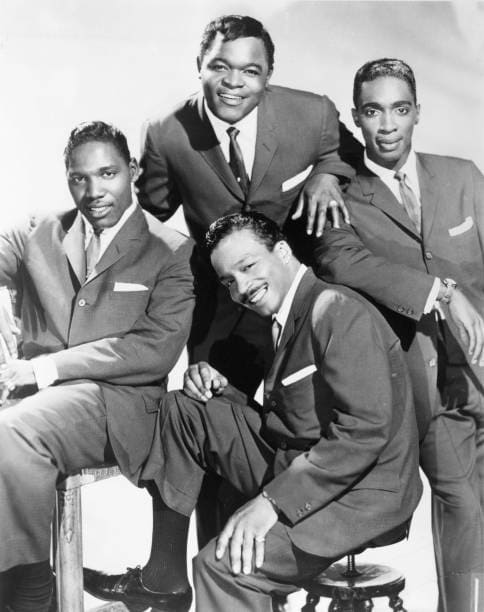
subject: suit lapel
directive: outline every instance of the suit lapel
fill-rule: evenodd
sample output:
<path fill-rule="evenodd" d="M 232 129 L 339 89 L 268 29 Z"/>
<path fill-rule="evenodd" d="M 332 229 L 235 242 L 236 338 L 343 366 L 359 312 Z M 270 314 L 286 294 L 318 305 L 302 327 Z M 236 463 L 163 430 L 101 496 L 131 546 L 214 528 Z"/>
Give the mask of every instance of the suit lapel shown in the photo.
<path fill-rule="evenodd" d="M 256 148 L 249 193 L 249 199 L 252 199 L 255 193 L 267 172 L 271 162 L 278 147 L 278 142 L 276 134 L 276 119 L 274 114 L 274 110 L 266 92 L 258 108 Z"/>
<path fill-rule="evenodd" d="M 271 392 L 288 346 L 299 329 L 303 316 L 312 305 L 312 301 L 310 296 L 316 282 L 316 278 L 312 270 L 308 269 L 302 278 L 296 292 L 277 350 L 274 356 L 273 362 L 266 377 L 264 387 L 265 393 Z"/>
<path fill-rule="evenodd" d="M 94 269 L 86 283 L 88 283 L 108 269 L 129 251 L 132 247 L 133 243 L 144 239 L 147 231 L 147 225 L 142 209 L 138 206 L 116 235 L 97 263 Z"/>
<path fill-rule="evenodd" d="M 80 284 L 84 282 L 86 271 L 86 267 L 84 243 L 84 236 L 81 217 L 76 211 L 72 211 L 76 215 L 72 223 L 72 213 L 64 218 L 65 230 L 66 232 L 62 241 L 63 248 L 65 252 L 70 265 Z"/>
<path fill-rule="evenodd" d="M 422 210 L 422 233 L 424 237 L 430 234 L 435 220 L 438 209 L 438 202 L 440 201 L 439 182 L 434 179 L 434 175 L 430 168 L 424 155 L 416 153 L 417 163 L 417 171 L 420 189 L 420 194 Z"/>
<path fill-rule="evenodd" d="M 357 179 L 360 185 L 363 195 L 368 198 L 369 203 L 370 203 L 378 208 L 421 242 L 421 237 L 402 206 L 396 199 L 394 195 L 381 179 L 375 175 L 367 168 L 363 167 L 357 172 Z"/>
<path fill-rule="evenodd" d="M 191 131 L 194 135 L 191 141 L 192 146 L 204 159 L 214 171 L 229 190 L 240 199 L 244 201 L 244 194 L 224 156 L 214 131 L 204 109 L 203 102 L 203 96 L 199 95 L 192 100 L 193 108 L 193 123 Z"/>

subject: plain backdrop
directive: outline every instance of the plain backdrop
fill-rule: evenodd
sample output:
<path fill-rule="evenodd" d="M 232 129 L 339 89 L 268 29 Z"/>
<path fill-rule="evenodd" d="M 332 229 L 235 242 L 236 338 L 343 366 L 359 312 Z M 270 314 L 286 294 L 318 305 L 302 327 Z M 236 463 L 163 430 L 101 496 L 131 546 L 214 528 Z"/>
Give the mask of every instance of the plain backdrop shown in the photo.
<path fill-rule="evenodd" d="M 229 0 L 0 0 L 0 229 L 21 215 L 72 207 L 65 181 L 62 153 L 71 128 L 81 121 L 100 119 L 114 123 L 126 133 L 133 153 L 138 157 L 140 128 L 147 117 L 168 112 L 177 102 L 199 88 L 195 61 L 204 24 L 223 13 L 249 14 L 262 20 L 273 37 L 276 49 L 273 83 L 327 94 L 334 100 L 346 125 L 354 130 L 350 114 L 353 75 L 366 60 L 386 56 L 403 58 L 415 69 L 422 118 L 414 133 L 417 150 L 471 158 L 484 169 L 484 2 L 380 2 L 251 0 L 244 2 Z M 149 550 L 151 530 L 150 502 L 147 494 L 119 478 L 86 488 L 84 495 L 85 558 L 88 565 L 112 571 L 123 571 L 127 564 L 144 563 Z M 410 542 L 367 554 L 401 569 L 407 577 L 406 603 L 409 610 L 423 612 L 434 609 L 436 593 L 430 531 L 428 489 L 416 515 Z M 171 387 L 179 386 L 183 360 L 171 378 Z M 181 215 L 177 215 L 173 225 L 183 229 Z"/>

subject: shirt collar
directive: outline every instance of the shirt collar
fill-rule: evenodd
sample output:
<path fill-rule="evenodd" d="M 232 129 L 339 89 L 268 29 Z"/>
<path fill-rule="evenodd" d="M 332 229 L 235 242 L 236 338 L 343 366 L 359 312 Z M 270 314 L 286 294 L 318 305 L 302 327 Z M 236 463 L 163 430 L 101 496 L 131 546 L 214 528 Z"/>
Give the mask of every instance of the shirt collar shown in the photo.
<path fill-rule="evenodd" d="M 205 111 L 220 143 L 223 138 L 228 138 L 227 131 L 228 127 L 236 127 L 241 133 L 248 134 L 257 134 L 257 127 L 258 107 L 256 106 L 250 113 L 234 124 L 230 124 L 218 118 L 209 108 L 205 98 L 203 101 Z"/>
<path fill-rule="evenodd" d="M 134 212 L 137 206 L 137 202 L 132 202 L 124 212 L 118 221 L 114 226 L 104 229 L 101 234 L 102 238 L 101 237 L 102 242 L 111 241 Z M 92 226 L 83 214 L 79 212 L 78 215 L 81 215 L 84 233 L 84 242 L 86 248 L 94 232 L 94 231 Z"/>
<path fill-rule="evenodd" d="M 386 168 L 369 159 L 365 148 L 364 157 L 364 162 L 368 169 L 369 169 L 375 174 L 384 180 L 394 179 L 395 170 Z M 406 161 L 400 170 L 400 171 L 404 173 L 412 180 L 417 175 L 416 166 L 416 157 L 415 152 L 412 148 L 409 153 Z"/>
<path fill-rule="evenodd" d="M 281 305 L 277 313 L 274 314 L 272 318 L 277 320 L 281 328 L 281 334 L 286 324 L 293 301 L 298 287 L 307 268 L 304 264 L 301 264 L 294 278 L 288 291 L 285 296 Z"/>

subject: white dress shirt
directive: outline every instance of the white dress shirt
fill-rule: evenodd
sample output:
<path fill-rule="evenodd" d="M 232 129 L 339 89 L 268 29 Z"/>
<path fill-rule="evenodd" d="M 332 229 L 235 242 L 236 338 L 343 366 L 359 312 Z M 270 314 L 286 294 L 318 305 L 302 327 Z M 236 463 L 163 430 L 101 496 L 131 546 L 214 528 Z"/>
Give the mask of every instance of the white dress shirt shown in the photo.
<path fill-rule="evenodd" d="M 208 107 L 204 98 L 204 108 L 217 138 L 225 158 L 228 163 L 230 159 L 229 148 L 230 140 L 226 130 L 230 127 L 235 127 L 240 132 L 236 139 L 242 152 L 244 163 L 248 177 L 251 178 L 255 155 L 255 151 L 257 134 L 257 123 L 258 109 L 256 107 L 247 115 L 238 122 L 234 124 L 227 123 L 216 117 Z"/>
<path fill-rule="evenodd" d="M 54 361 L 52 357 L 46 355 L 31 359 L 31 363 L 38 388 L 42 389 L 51 385 L 58 379 L 58 372 Z M 98 259 L 99 260 L 117 234 L 136 209 L 137 203 L 133 202 L 124 212 L 119 220 L 114 226 L 104 229 L 100 235 L 100 240 L 101 244 Z M 79 211 L 70 231 L 82 231 L 84 234 L 84 248 L 87 248 L 94 232 L 92 226 Z"/>
<path fill-rule="evenodd" d="M 395 177 L 395 170 L 389 169 L 379 165 L 369 159 L 365 149 L 364 156 L 364 162 L 368 169 L 378 176 L 392 192 L 399 203 L 403 206 L 400 193 L 399 182 Z M 414 193 L 421 210 L 421 194 L 417 171 L 417 162 L 415 152 L 411 148 L 407 160 L 399 170 L 406 175 L 406 181 L 408 185 Z M 430 312 L 438 306 L 437 298 L 440 288 L 440 278 L 436 277 L 426 301 L 423 313 L 426 314 Z"/>

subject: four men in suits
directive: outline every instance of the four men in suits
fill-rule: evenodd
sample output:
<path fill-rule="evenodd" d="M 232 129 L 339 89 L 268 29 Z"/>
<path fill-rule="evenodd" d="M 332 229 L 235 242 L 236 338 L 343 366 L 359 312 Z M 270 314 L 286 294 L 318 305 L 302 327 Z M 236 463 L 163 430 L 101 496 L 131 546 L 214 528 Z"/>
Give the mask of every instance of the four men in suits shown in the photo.
<path fill-rule="evenodd" d="M 124 134 L 101 121 L 81 125 L 72 131 L 65 152 L 68 185 L 77 208 L 1 234 L 0 239 L 0 284 L 16 289 L 22 325 L 22 359 L 12 359 L 0 366 L 0 383 L 23 398 L 0 410 L 0 609 L 14 612 L 47 611 L 51 594 L 50 531 L 58 473 L 67 474 L 84 467 L 116 461 L 125 476 L 137 484 L 154 437 L 160 399 L 166 388 L 166 379 L 188 338 L 194 301 L 193 280 L 190 265 L 193 241 L 164 226 L 132 200 L 132 184 L 137 172 L 137 162 L 131 158 Z"/>
<path fill-rule="evenodd" d="M 159 446 L 154 446 L 143 474 L 156 482 L 164 503 L 164 531 L 161 543 L 175 558 L 187 541 L 181 538 L 174 544 L 172 530 L 187 522 L 195 506 L 205 473 L 212 471 L 233 484 L 248 501 L 233 514 L 218 537 L 201 550 L 194 562 L 196 608 L 199 612 L 229 610 L 272 611 L 272 593 L 287 594 L 297 589 L 298 582 L 313 576 L 352 550 L 392 543 L 406 536 L 409 520 L 421 494 L 418 466 L 417 429 L 408 372 L 398 339 L 375 308 L 349 289 L 326 285 L 296 259 L 276 223 L 257 213 L 234 213 L 215 222 L 207 234 L 207 245 L 217 277 L 235 302 L 272 321 L 276 329 L 273 364 L 265 378 L 262 405 L 227 383 L 227 379 L 206 362 L 190 366 L 185 377 L 185 392 L 171 392 L 163 400 Z M 165 582 L 175 603 L 180 599 L 175 576 Z M 109 598 L 126 600 L 112 588 Z M 132 571 L 132 579 L 140 579 L 139 569 Z"/>
<path fill-rule="evenodd" d="M 364 161 L 348 188 L 346 198 L 352 224 L 326 230 L 317 249 L 318 271 L 326 280 L 343 284 L 358 290 L 377 303 L 399 337 L 405 350 L 412 380 L 421 440 L 421 465 L 429 480 L 433 494 L 433 533 L 439 584 L 439 611 L 476 610 L 484 606 L 484 210 L 484 177 L 471 161 L 413 152 L 412 134 L 419 117 L 414 74 L 410 67 L 400 60 L 380 59 L 363 65 L 355 76 L 353 117 L 357 126 L 361 128 L 366 146 Z"/>

